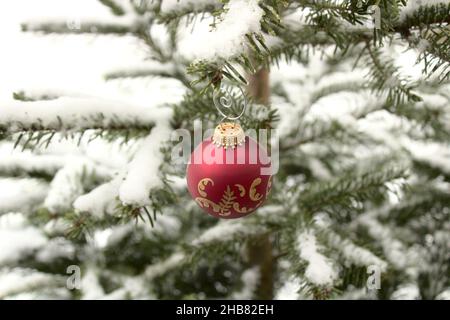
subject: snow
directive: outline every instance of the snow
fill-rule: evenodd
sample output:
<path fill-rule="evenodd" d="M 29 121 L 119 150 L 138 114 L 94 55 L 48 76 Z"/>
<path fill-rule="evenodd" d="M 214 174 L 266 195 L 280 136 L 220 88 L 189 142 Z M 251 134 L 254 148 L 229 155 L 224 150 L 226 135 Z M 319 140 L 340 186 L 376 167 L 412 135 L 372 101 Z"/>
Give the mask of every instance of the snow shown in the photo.
<path fill-rule="evenodd" d="M 178 252 L 174 253 L 170 257 L 163 261 L 152 265 L 146 268 L 145 272 L 145 276 L 147 280 L 151 280 L 166 273 L 175 268 L 179 266 L 184 259 L 186 258 L 184 253 Z"/>
<path fill-rule="evenodd" d="M 365 77 L 366 74 L 364 70 L 358 69 L 359 70 L 345 71 L 337 71 L 323 76 L 317 83 L 314 89 L 315 92 L 320 92 L 330 87 L 337 86 L 347 83 L 354 83 L 358 88 L 367 81 Z"/>
<path fill-rule="evenodd" d="M 300 279 L 296 278 L 292 278 L 284 282 L 281 288 L 277 290 L 275 296 L 275 300 L 298 300 L 300 296 L 299 295 L 299 291 L 301 287 Z"/>
<path fill-rule="evenodd" d="M 360 288 L 356 288 L 350 284 L 349 288 L 342 294 L 340 295 L 335 299 L 340 300 L 376 300 L 376 290 L 369 290 L 368 291 L 366 287 Z"/>
<path fill-rule="evenodd" d="M 28 291 L 39 288 L 39 289 L 51 286 L 59 285 L 63 283 L 62 278 L 57 276 L 49 275 L 29 269 L 6 269 L 0 272 L 0 299 L 3 299 L 9 296 L 18 294 L 23 292 Z"/>
<path fill-rule="evenodd" d="M 54 236 L 58 236 L 62 234 L 66 231 L 69 226 L 69 222 L 62 220 L 64 219 L 53 219 L 49 221 L 43 226 L 43 231 L 50 237 Z"/>
<path fill-rule="evenodd" d="M 48 185 L 47 183 L 37 179 L 28 179 L 0 178 L 0 213 L 15 211 L 19 210 L 24 212 L 28 212 L 34 208 L 42 202 L 46 196 L 48 191 Z"/>
<path fill-rule="evenodd" d="M 114 212 L 117 205 L 117 197 L 119 193 L 119 189 L 123 179 L 123 175 L 119 175 L 112 180 L 97 187 L 88 193 L 80 196 L 74 201 L 73 206 L 75 209 L 81 212 L 88 212 L 99 218 L 103 217 L 106 214 L 111 214 Z"/>
<path fill-rule="evenodd" d="M 21 151 L 19 148 L 14 149 L 14 143 L 0 143 L 0 172 L 10 173 L 17 172 L 42 172 L 51 175 L 53 174 L 65 164 L 65 156 L 43 155 L 34 155 L 28 150 Z"/>
<path fill-rule="evenodd" d="M 99 166 L 92 162 L 82 158 L 75 158 L 66 164 L 54 177 L 51 183 L 49 191 L 44 203 L 45 207 L 52 212 L 64 212 L 70 210 L 75 199 L 83 193 L 85 188 L 94 177 L 99 180 L 109 179 L 110 171 L 104 168 Z"/>
<path fill-rule="evenodd" d="M 240 235 L 249 235 L 257 233 L 261 230 L 259 227 L 247 225 L 240 222 L 230 220 L 232 221 L 220 221 L 214 226 L 208 229 L 198 237 L 192 241 L 193 246 L 198 246 L 208 244 L 214 242 L 224 242 L 229 241 L 236 237 Z"/>
<path fill-rule="evenodd" d="M 123 101 L 111 100 L 100 98 L 61 97 L 53 100 L 25 102 L 21 101 L 14 101 L 4 104 L 0 104 L 0 124 L 4 126 L 11 126 L 7 129 L 12 132 L 19 131 L 23 127 L 27 128 L 35 124 L 43 126 L 45 128 L 58 129 L 62 128 L 71 129 L 77 129 L 97 127 L 105 127 L 117 125 L 125 125 L 131 123 L 136 123 L 140 125 L 151 125 L 154 119 L 148 107 L 134 105 Z"/>
<path fill-rule="evenodd" d="M 408 0 L 408 1 L 405 7 L 401 7 L 400 12 L 399 21 L 402 22 L 408 17 L 412 15 L 421 7 L 428 7 L 442 4 L 446 5 L 450 4 L 450 0 Z"/>
<path fill-rule="evenodd" d="M 329 259 L 319 252 L 320 247 L 312 230 L 307 230 L 300 234 L 297 239 L 297 246 L 300 258 L 306 261 L 308 265 L 305 272 L 305 276 L 308 281 L 315 285 L 326 286 L 332 286 L 334 281 L 339 277 L 333 265 Z"/>
<path fill-rule="evenodd" d="M 221 17 L 217 24 L 216 28 L 211 31 L 209 27 L 211 20 L 209 19 L 196 23 L 193 33 L 189 34 L 190 30 L 185 30 L 179 45 L 181 55 L 190 60 L 201 59 L 212 60 L 216 60 L 221 58 L 226 59 L 243 53 L 246 49 L 246 45 L 245 34 L 258 33 L 261 31 L 260 24 L 264 11 L 258 6 L 259 0 L 231 0 L 223 7 L 226 11 Z"/>
<path fill-rule="evenodd" d="M 96 248 L 102 249 L 114 246 L 122 240 L 129 234 L 136 231 L 135 225 L 131 223 L 126 224 L 114 226 L 103 230 L 96 230 L 93 236 L 93 243 Z"/>
<path fill-rule="evenodd" d="M 186 190 L 187 186 L 187 182 L 185 178 L 183 177 L 173 175 L 169 175 L 167 176 L 169 185 L 173 188 L 172 189 L 179 191 L 182 191 Z"/>
<path fill-rule="evenodd" d="M 326 231 L 330 233 L 329 235 L 330 243 L 334 248 L 340 251 L 345 259 L 352 264 L 359 266 L 366 266 L 375 265 L 379 267 L 381 272 L 386 271 L 388 264 L 368 250 L 356 245 L 347 239 L 343 239 L 338 235 L 329 230 Z"/>
<path fill-rule="evenodd" d="M 138 230 L 143 232 L 148 239 L 153 239 L 158 241 L 162 238 L 166 239 L 170 239 L 178 236 L 181 228 L 181 222 L 173 216 L 167 215 L 158 215 L 153 227 L 147 222 L 138 221 L 138 223 L 132 222 L 122 225 L 116 225 L 112 227 L 100 230 L 95 230 L 91 239 L 95 248 L 102 249 L 109 247 L 114 247 L 128 235 L 137 231 Z"/>
<path fill-rule="evenodd" d="M 247 300 L 252 299 L 254 295 L 260 280 L 260 274 L 259 265 L 254 267 L 246 270 L 242 273 L 241 278 L 243 285 L 242 289 L 239 291 L 232 294 L 232 299 L 239 300 Z"/>
<path fill-rule="evenodd" d="M 296 131 L 293 130 L 298 130 L 298 126 L 293 123 L 292 118 L 293 116 L 297 116 L 300 118 L 299 114 L 304 108 L 288 103 L 284 101 L 273 98 L 272 101 L 280 117 L 277 127 L 277 131 L 280 137 L 284 137 Z M 298 101 L 304 101 L 309 102 L 309 97 L 303 92 L 303 99 Z"/>
<path fill-rule="evenodd" d="M 152 189 L 164 186 L 160 177 L 160 167 L 164 160 L 163 155 L 160 150 L 161 146 L 161 142 L 168 141 L 172 132 L 169 121 L 172 114 L 172 110 L 168 108 L 162 108 L 158 110 L 158 122 L 144 141 L 129 165 L 127 174 L 125 180 L 120 187 L 119 192 L 120 200 L 125 204 L 143 206 L 151 204 L 149 196 Z"/>
<path fill-rule="evenodd" d="M 178 12 L 182 11 L 186 9 L 193 9 L 194 11 L 203 9 L 209 5 L 219 5 L 218 1 L 210 0 L 163 0 L 161 4 L 161 13 L 165 14 L 174 12 Z"/>
<path fill-rule="evenodd" d="M 33 148 L 33 153 L 35 156 L 42 155 L 50 155 L 59 157 L 64 159 L 64 164 L 76 158 L 87 158 L 87 161 L 92 161 L 104 167 L 114 170 L 118 170 L 126 166 L 136 151 L 138 144 L 136 143 L 137 139 L 130 139 L 127 144 L 121 139 L 110 141 L 107 138 L 99 137 L 95 130 L 86 130 L 82 137 L 75 135 L 74 138 L 64 136 L 64 132 L 60 133 L 56 133 L 54 137 L 48 145 L 38 145 Z"/>
<path fill-rule="evenodd" d="M 141 277 L 128 277 L 122 280 L 122 287 L 114 291 L 103 296 L 101 299 L 104 300 L 140 299 L 153 300 L 158 299 L 149 293 L 148 289 L 145 285 L 145 283 Z"/>
<path fill-rule="evenodd" d="M 431 166 L 439 169 L 445 172 L 450 174 L 450 148 L 446 145 L 438 143 L 429 142 L 425 143 L 418 141 L 414 141 L 410 139 L 404 139 L 403 145 L 412 155 L 416 160 L 427 163 Z"/>
<path fill-rule="evenodd" d="M 126 77 L 133 75 L 133 76 L 140 75 L 154 74 L 156 75 L 160 73 L 167 74 L 173 74 L 176 70 L 174 63 L 162 63 L 150 61 L 144 65 L 142 63 L 126 65 L 123 66 L 119 69 L 112 69 L 107 73 L 106 77 L 111 79 L 117 77 L 118 75 Z"/>
<path fill-rule="evenodd" d="M 143 227 L 147 229 L 146 233 L 150 238 L 156 235 L 159 237 L 163 237 L 168 239 L 177 237 L 179 235 L 181 227 L 181 222 L 177 217 L 167 214 L 162 215 L 158 215 L 156 220 L 154 223 L 154 227 L 152 227 L 147 223 L 142 222 Z"/>
<path fill-rule="evenodd" d="M 426 107 L 433 110 L 445 110 L 450 111 L 449 104 L 449 97 L 446 97 L 440 94 L 431 94 L 421 93 L 421 98 L 422 96 L 423 101 L 416 103 L 415 107 L 418 108 Z"/>
<path fill-rule="evenodd" d="M 270 204 L 266 205 L 265 205 L 259 208 L 258 209 L 257 213 L 259 217 L 269 217 L 278 215 L 282 213 L 285 209 L 282 205 L 275 205 Z"/>
<path fill-rule="evenodd" d="M 387 259 L 393 267 L 399 270 L 403 270 L 412 275 L 415 275 L 417 271 L 417 267 L 420 266 L 421 260 L 420 253 L 412 248 L 405 247 L 404 244 L 394 237 L 391 229 L 377 221 L 373 216 L 374 212 L 369 212 L 361 216 L 354 222 L 366 227 L 370 236 L 380 242 L 383 249 L 383 252 Z"/>
<path fill-rule="evenodd" d="M 316 178 L 320 179 L 328 179 L 332 178 L 330 171 L 321 161 L 315 158 L 309 158 L 308 161 L 308 166 L 311 171 Z"/>
<path fill-rule="evenodd" d="M 88 268 L 83 274 L 81 280 L 81 284 L 82 300 L 93 300 L 102 298 L 105 294 L 105 293 L 99 281 L 99 277 L 96 270 L 91 269 L 93 268 Z"/>
<path fill-rule="evenodd" d="M 393 300 L 416 300 L 420 299 L 420 295 L 419 288 L 414 284 L 405 284 L 397 289 L 392 293 L 391 298 Z"/>
<path fill-rule="evenodd" d="M 448 288 L 442 292 L 441 293 L 437 295 L 436 299 L 439 300 L 450 300 L 450 288 Z"/>
<path fill-rule="evenodd" d="M 55 238 L 50 240 L 46 245 L 37 252 L 36 257 L 37 261 L 45 263 L 50 263 L 56 259 L 61 258 L 68 258 L 70 259 L 74 257 L 75 252 L 75 248 L 72 243 L 68 240 L 64 238 L 58 237 L 60 238 Z"/>
<path fill-rule="evenodd" d="M 10 263 L 18 260 L 25 254 L 42 247 L 47 243 L 47 239 L 40 230 L 35 227 L 29 226 L 22 214 L 18 213 L 11 213 L 0 216 L 0 264 Z"/>

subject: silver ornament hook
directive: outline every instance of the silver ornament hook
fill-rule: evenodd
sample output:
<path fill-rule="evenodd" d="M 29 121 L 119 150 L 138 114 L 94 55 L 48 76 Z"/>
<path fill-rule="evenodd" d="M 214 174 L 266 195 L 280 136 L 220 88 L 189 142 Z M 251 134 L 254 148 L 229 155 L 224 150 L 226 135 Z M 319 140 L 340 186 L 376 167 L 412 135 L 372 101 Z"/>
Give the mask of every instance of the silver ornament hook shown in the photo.
<path fill-rule="evenodd" d="M 247 106 L 247 98 L 244 91 L 241 86 L 230 86 L 215 88 L 213 92 L 213 101 L 216 108 L 220 115 L 224 116 L 221 121 L 228 120 L 237 120 L 241 118 L 245 111 Z M 239 112 L 236 116 L 233 112 Z M 241 95 L 242 96 L 242 100 L 239 99 Z"/>

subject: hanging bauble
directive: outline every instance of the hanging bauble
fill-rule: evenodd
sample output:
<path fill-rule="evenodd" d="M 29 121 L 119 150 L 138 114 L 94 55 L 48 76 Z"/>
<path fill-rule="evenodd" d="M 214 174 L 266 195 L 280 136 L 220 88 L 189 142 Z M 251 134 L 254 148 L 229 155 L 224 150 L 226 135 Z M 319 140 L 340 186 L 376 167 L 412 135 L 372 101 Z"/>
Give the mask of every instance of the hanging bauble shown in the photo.
<path fill-rule="evenodd" d="M 191 155 L 187 168 L 187 180 L 188 190 L 197 204 L 205 211 L 214 217 L 230 219 L 246 216 L 262 205 L 268 196 L 271 187 L 270 160 L 265 149 L 250 137 L 246 137 L 243 130 L 239 124 L 232 122 L 224 122 L 217 126 L 213 136 L 204 140 L 196 148 Z"/>

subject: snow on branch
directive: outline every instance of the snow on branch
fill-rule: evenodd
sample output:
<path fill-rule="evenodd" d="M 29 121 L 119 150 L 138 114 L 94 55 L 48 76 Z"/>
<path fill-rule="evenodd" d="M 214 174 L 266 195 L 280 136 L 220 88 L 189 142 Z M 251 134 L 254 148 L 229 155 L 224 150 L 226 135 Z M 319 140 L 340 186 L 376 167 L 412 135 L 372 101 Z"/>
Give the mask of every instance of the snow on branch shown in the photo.
<path fill-rule="evenodd" d="M 6 179 L 0 179 L 0 214 L 15 211 L 29 212 L 42 202 L 46 196 L 48 191 L 48 184 L 42 180 L 34 179 L 15 179 L 10 178 Z"/>
<path fill-rule="evenodd" d="M 223 242 L 230 241 L 235 238 L 240 236 L 244 236 L 256 234 L 260 232 L 261 228 L 256 226 L 252 226 L 241 222 L 231 221 L 221 221 L 213 227 L 209 228 L 202 234 L 191 242 L 195 246 L 207 245 L 216 242 Z"/>
<path fill-rule="evenodd" d="M 300 295 L 302 285 L 301 281 L 302 280 L 297 277 L 289 277 L 283 284 L 280 288 L 276 291 L 274 299 L 277 300 L 297 300 L 304 299 L 306 298 Z"/>
<path fill-rule="evenodd" d="M 36 254 L 36 258 L 38 262 L 45 263 L 49 263 L 49 264 L 58 259 L 64 258 L 69 259 L 74 259 L 75 257 L 76 249 L 75 245 L 64 237 L 56 237 L 54 238 L 50 238 L 45 246 L 39 249 L 39 250 Z"/>
<path fill-rule="evenodd" d="M 92 300 L 99 299 L 105 295 L 104 289 L 101 287 L 99 276 L 99 272 L 96 267 L 87 269 L 82 278 L 81 282 L 82 300 Z"/>
<path fill-rule="evenodd" d="M 28 224 L 24 216 L 19 213 L 9 213 L 0 217 L 0 265 L 7 263 L 18 261 L 26 253 L 43 247 L 48 241 L 41 230 Z"/>
<path fill-rule="evenodd" d="M 85 188 L 88 188 L 97 181 L 103 181 L 109 178 L 111 174 L 110 170 L 100 166 L 87 159 L 80 158 L 76 158 L 69 162 L 56 174 L 51 183 L 50 189 L 44 203 L 45 207 L 52 212 L 64 212 L 70 210 L 73 202 L 79 196 L 84 193 Z"/>
<path fill-rule="evenodd" d="M 432 167 L 441 170 L 446 173 L 450 175 L 450 149 L 448 144 L 443 144 L 430 142 L 426 143 L 409 139 L 403 139 L 403 145 L 411 154 L 414 159 L 420 162 L 426 163 Z"/>
<path fill-rule="evenodd" d="M 393 236 L 391 229 L 377 221 L 378 220 L 372 216 L 373 212 L 369 212 L 360 216 L 355 222 L 367 228 L 369 235 L 374 239 L 380 242 L 387 260 L 397 269 L 402 270 L 409 269 L 409 271 L 414 273 L 416 269 L 420 264 L 420 256 L 419 252 L 408 248 L 401 242 Z"/>
<path fill-rule="evenodd" d="M 299 235 L 297 239 L 297 247 L 299 251 L 300 258 L 306 261 L 308 264 L 306 268 L 305 275 L 306 279 L 312 284 L 322 286 L 332 286 L 334 281 L 338 278 L 338 274 L 330 260 L 319 252 L 320 247 L 317 242 L 314 232 L 311 230 L 307 230 Z"/>
<path fill-rule="evenodd" d="M 121 35 L 136 32 L 141 26 L 142 21 L 141 21 L 132 13 L 119 16 L 95 16 L 95 18 L 87 18 L 81 19 L 78 17 L 69 17 L 66 19 L 45 19 L 45 22 L 41 19 L 35 19 L 26 21 L 21 24 L 22 31 L 31 32 L 39 32 L 47 34 L 55 33 L 56 34 L 82 33 L 105 34 Z"/>
<path fill-rule="evenodd" d="M 123 101 L 101 99 L 99 98 L 61 97 L 53 100 L 25 102 L 21 101 L 12 101 L 0 107 L 0 131 L 6 131 L 10 133 L 27 130 L 43 130 L 45 129 L 56 130 L 100 128 L 111 129 L 123 129 L 131 127 L 136 127 L 149 128 L 154 122 L 154 111 L 144 106 L 132 105 Z"/>
<path fill-rule="evenodd" d="M 364 266 L 375 265 L 379 267 L 382 272 L 386 271 L 387 267 L 387 263 L 368 250 L 355 244 L 348 239 L 344 239 L 339 235 L 327 229 L 326 233 L 328 237 L 329 244 L 333 247 L 341 252 L 343 256 L 347 263 L 352 263 L 358 266 Z"/>
<path fill-rule="evenodd" d="M 63 167 L 66 161 L 66 157 L 55 155 L 33 155 L 29 150 L 20 151 L 14 148 L 14 143 L 2 143 L 0 146 L 0 173 L 5 174 L 12 175 L 26 173 L 41 173 L 49 175 L 55 174 L 57 170 Z"/>
<path fill-rule="evenodd" d="M 187 34 L 180 44 L 180 49 L 186 57 L 191 60 L 199 59 L 216 60 L 220 58 L 227 59 L 231 57 L 236 56 L 244 52 L 246 48 L 246 40 L 245 35 L 253 33 L 259 33 L 261 30 L 260 22 L 264 14 L 263 10 L 258 4 L 260 0 L 230 0 L 224 7 L 225 12 L 221 17 L 215 28 L 211 32 L 208 28 L 203 28 L 196 30 L 191 34 Z"/>
<path fill-rule="evenodd" d="M 441 5 L 450 5 L 450 1 L 448 0 L 409 0 L 406 5 L 406 6 L 401 8 L 400 11 L 400 22 L 404 21 L 406 18 L 414 14 L 421 8 L 434 6 Z"/>
<path fill-rule="evenodd" d="M 141 65 L 128 66 L 127 68 L 123 68 L 110 71 L 104 76 L 106 80 L 110 80 L 124 78 L 135 78 L 151 76 L 171 77 L 175 77 L 176 70 L 176 66 L 172 63 L 151 63 L 153 64 L 143 66 Z"/>
<path fill-rule="evenodd" d="M 219 4 L 218 1 L 212 0 L 165 0 L 162 1 L 160 10 L 162 14 L 166 14 L 175 12 L 179 12 L 184 10 L 189 9 L 193 11 L 200 11 L 209 6 L 216 6 Z"/>
<path fill-rule="evenodd" d="M 258 285 L 260 281 L 261 275 L 259 266 L 255 266 L 244 271 L 241 276 L 241 280 L 243 284 L 243 286 L 240 291 L 232 293 L 232 299 L 241 300 L 245 300 L 252 299 L 257 289 Z"/>
<path fill-rule="evenodd" d="M 184 253 L 178 252 L 174 253 L 170 257 L 163 261 L 149 266 L 145 271 L 145 277 L 147 280 L 151 280 L 166 273 L 173 269 L 178 267 L 186 257 Z"/>
<path fill-rule="evenodd" d="M 172 109 L 166 108 L 161 108 L 153 112 L 158 114 L 158 119 L 155 126 L 144 140 L 140 148 L 129 165 L 127 174 L 124 181 L 120 187 L 119 192 L 120 199 L 124 204 L 141 206 L 150 205 L 151 203 L 149 196 L 152 189 L 164 186 L 160 174 L 160 167 L 164 160 L 163 155 L 161 151 L 162 143 L 170 139 L 171 132 L 170 121 L 172 114 Z"/>
<path fill-rule="evenodd" d="M 43 273 L 28 269 L 23 269 L 15 268 L 10 270 L 6 269 L 0 272 L 0 299 L 26 292 L 29 293 L 33 290 L 40 290 L 51 287 L 60 287 L 64 286 L 66 280 L 66 276 L 57 276 Z M 45 299 L 45 295 L 30 296 L 36 298 Z M 31 299 L 29 295 L 27 299 Z M 64 297 L 57 297 L 60 299 Z"/>
<path fill-rule="evenodd" d="M 115 211 L 117 204 L 117 198 L 119 194 L 119 189 L 121 184 L 123 180 L 123 176 L 119 175 L 110 181 L 97 187 L 88 193 L 81 196 L 76 199 L 73 205 L 75 209 L 81 212 L 88 212 L 92 214 L 97 217 L 102 217 L 106 214 L 111 214 Z"/>

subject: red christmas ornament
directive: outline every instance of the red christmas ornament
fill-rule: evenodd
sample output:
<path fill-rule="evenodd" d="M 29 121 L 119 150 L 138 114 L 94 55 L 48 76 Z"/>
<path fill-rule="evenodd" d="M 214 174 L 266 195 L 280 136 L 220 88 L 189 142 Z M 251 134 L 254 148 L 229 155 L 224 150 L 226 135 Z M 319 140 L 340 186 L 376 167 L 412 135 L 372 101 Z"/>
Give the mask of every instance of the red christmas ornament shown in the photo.
<path fill-rule="evenodd" d="M 269 193 L 271 187 L 270 160 L 265 149 L 258 144 L 254 139 L 245 136 L 243 131 L 239 124 L 233 123 L 223 123 L 218 125 L 213 136 L 204 140 L 192 153 L 187 168 L 187 182 L 189 192 L 198 205 L 209 214 L 215 217 L 229 219 L 238 218 L 248 215 L 262 205 Z"/>

